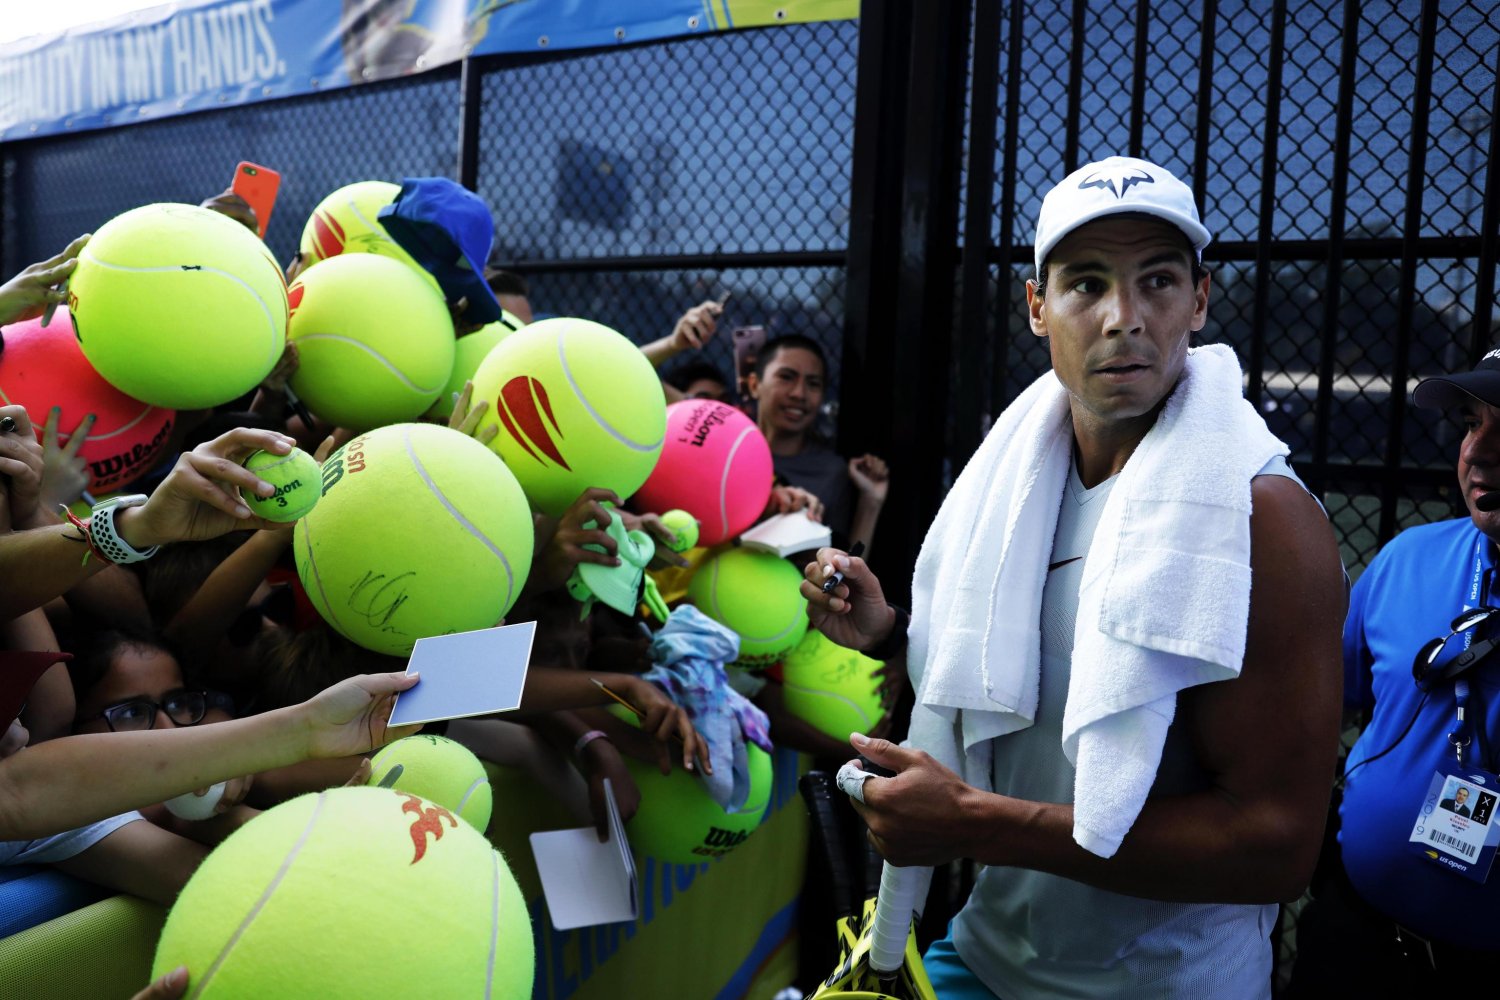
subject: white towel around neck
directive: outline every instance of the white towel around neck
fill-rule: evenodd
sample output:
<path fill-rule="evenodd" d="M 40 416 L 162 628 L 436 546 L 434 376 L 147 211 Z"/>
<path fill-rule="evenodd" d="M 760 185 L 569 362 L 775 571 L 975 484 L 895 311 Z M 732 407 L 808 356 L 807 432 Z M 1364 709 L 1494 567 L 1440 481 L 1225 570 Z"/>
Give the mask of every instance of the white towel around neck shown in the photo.
<path fill-rule="evenodd" d="M 1178 690 L 1238 676 L 1245 648 L 1250 588 L 1251 479 L 1272 457 L 1289 453 L 1243 396 L 1242 371 L 1230 347 L 1211 345 L 1189 351 L 1183 374 L 1152 429 L 1135 449 L 1109 495 L 1083 568 L 1062 747 L 1075 772 L 1074 840 L 1100 857 L 1112 856 L 1139 814 L 1155 778 Z M 991 739 L 1032 725 L 1036 715 L 1041 661 L 1040 613 L 1044 583 L 1073 446 L 1068 394 L 1054 374 L 1048 371 L 1005 410 L 946 498 L 925 539 L 914 573 L 908 662 L 917 693 L 909 743 L 932 754 L 976 787 L 991 789 Z"/>

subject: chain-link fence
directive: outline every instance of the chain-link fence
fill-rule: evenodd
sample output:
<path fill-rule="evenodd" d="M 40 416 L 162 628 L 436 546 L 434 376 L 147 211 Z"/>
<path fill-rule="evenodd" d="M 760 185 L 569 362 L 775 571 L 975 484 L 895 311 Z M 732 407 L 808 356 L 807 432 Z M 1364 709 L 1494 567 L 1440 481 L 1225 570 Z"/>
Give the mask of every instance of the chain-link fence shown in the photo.
<path fill-rule="evenodd" d="M 197 200 L 222 189 L 238 159 L 272 164 L 287 178 L 267 242 L 287 259 L 315 202 L 348 181 L 422 174 L 461 176 L 488 200 L 497 221 L 496 261 L 528 276 L 537 312 L 591 316 L 643 343 L 666 334 L 688 306 L 732 293 L 724 323 L 813 335 L 829 350 L 834 399 L 845 367 L 843 443 L 886 452 L 894 471 L 881 556 L 893 577 L 904 575 L 940 496 L 998 412 L 1049 365 L 1045 343 L 1030 335 L 1024 306 L 1036 212 L 1044 192 L 1074 166 L 1115 152 L 1147 156 L 1190 180 L 1215 239 L 1207 254 L 1215 290 L 1204 340 L 1232 343 L 1246 365 L 1249 396 L 1291 447 L 1294 466 L 1325 500 L 1352 575 L 1401 527 L 1453 515 L 1456 425 L 1407 403 L 1416 378 L 1469 367 L 1492 342 L 1500 212 L 1497 130 L 1500 0 L 1224 0 L 1107 4 L 975 0 L 970 6 L 891 1 L 867 5 L 862 20 L 788 26 L 591 51 L 475 62 L 469 108 L 457 69 L 330 93 L 3 147 L 2 273 L 9 274 L 126 209 L 151 200 Z M 720 336 L 705 357 L 731 375 L 730 340 Z"/>
<path fill-rule="evenodd" d="M 482 75 L 476 188 L 493 209 L 497 230 L 494 260 L 529 277 L 538 313 L 594 317 L 642 343 L 666 335 L 683 311 L 705 299 L 730 296 L 723 323 L 811 335 L 827 348 L 835 393 L 843 318 L 842 267 L 846 241 L 858 24 L 847 21 L 788 26 L 536 59 L 496 58 L 474 68 Z M 4 269 L 7 274 L 128 209 L 150 201 L 198 201 L 224 188 L 241 158 L 276 167 L 285 178 L 266 241 L 283 261 L 295 252 L 305 220 L 322 196 L 355 180 L 458 174 L 461 93 L 457 68 L 411 79 L 4 147 Z M 732 369 L 728 336 L 714 339 L 705 357 L 728 375 Z"/>
<path fill-rule="evenodd" d="M 1214 275 L 1215 299 L 1203 340 L 1232 343 L 1249 369 L 1248 394 L 1291 447 L 1293 464 L 1328 503 L 1350 571 L 1356 575 L 1395 530 L 1455 512 L 1456 424 L 1444 416 L 1408 407 L 1409 387 L 1422 376 L 1468 368 L 1491 340 L 1495 262 L 1494 119 L 1500 4 L 1287 1 L 1273 4 L 1193 2 L 1116 5 L 997 4 L 1002 65 L 996 94 L 984 96 L 997 115 L 990 286 L 970 291 L 990 300 L 990 391 L 982 422 L 1048 366 L 1045 344 L 1030 335 L 1023 304 L 1036 209 L 1047 188 L 1076 165 L 1114 153 L 1145 155 L 1193 182 L 1215 241 L 1205 255 Z M 1015 198 L 1001 196 L 1009 174 Z"/>

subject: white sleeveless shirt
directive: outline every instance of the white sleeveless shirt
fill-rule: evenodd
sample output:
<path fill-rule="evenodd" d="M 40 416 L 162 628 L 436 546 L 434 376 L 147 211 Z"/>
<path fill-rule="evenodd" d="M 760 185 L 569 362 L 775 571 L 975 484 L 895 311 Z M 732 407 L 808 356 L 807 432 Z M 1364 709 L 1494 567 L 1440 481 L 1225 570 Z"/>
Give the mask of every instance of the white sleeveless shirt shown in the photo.
<path fill-rule="evenodd" d="M 968 902 L 953 922 L 952 939 L 959 957 L 993 993 L 1008 1000 L 1049 997 L 1269 998 L 1272 955 L 1269 937 L 1277 915 L 1276 905 L 1208 904 L 1157 901 L 1119 894 L 1055 875 L 1021 868 L 985 867 L 980 873 Z M 1042 666 L 1036 724 L 995 740 L 993 778 L 995 792 L 1033 801 L 1072 804 L 1075 772 L 1061 751 L 1061 729 L 1070 676 L 1076 614 L 1084 560 L 1115 477 L 1087 490 L 1073 467 L 1064 492 L 1041 606 Z M 1186 794 L 1208 788 L 1208 778 L 1196 764 L 1187 733 L 1175 722 L 1168 733 L 1152 795 Z M 1275 457 L 1260 473 L 1297 479 L 1283 459 Z"/>

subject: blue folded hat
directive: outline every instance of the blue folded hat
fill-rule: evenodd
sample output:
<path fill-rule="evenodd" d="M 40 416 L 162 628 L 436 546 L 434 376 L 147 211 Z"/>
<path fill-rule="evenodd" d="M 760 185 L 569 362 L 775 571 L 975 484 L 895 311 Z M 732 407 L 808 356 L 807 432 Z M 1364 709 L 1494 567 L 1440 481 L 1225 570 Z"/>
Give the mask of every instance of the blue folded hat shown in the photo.
<path fill-rule="evenodd" d="M 468 305 L 464 318 L 482 325 L 501 319 L 502 309 L 484 278 L 483 269 L 491 251 L 494 237 L 494 224 L 487 205 L 481 198 L 450 179 L 439 177 L 404 178 L 396 200 L 380 209 L 377 216 L 392 239 L 434 276 L 450 304 L 466 297 Z"/>

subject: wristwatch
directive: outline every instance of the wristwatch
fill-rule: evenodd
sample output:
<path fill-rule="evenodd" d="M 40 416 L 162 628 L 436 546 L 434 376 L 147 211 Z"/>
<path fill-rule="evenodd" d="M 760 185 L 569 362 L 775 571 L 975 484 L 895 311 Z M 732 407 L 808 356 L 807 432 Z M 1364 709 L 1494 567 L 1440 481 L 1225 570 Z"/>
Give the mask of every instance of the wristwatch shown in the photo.
<path fill-rule="evenodd" d="M 151 558 L 161 546 L 154 546 L 144 551 L 140 551 L 131 546 L 121 538 L 115 524 L 115 515 L 119 509 L 139 506 L 147 503 L 148 497 L 142 494 L 113 497 L 93 505 L 90 526 L 90 536 L 94 545 L 110 562 L 120 565 L 135 563 Z"/>

